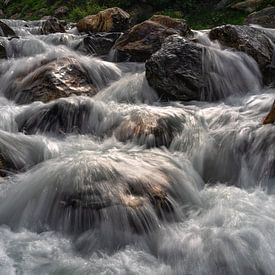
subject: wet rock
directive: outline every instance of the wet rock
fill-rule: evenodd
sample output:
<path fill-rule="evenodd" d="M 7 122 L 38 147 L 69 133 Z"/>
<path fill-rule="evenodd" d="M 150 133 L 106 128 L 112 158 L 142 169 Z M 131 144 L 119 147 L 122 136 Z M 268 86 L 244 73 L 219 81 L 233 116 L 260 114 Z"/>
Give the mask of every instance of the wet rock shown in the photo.
<path fill-rule="evenodd" d="M 180 35 L 185 36 L 190 35 L 191 33 L 191 31 L 185 20 L 181 19 L 172 18 L 168 16 L 158 15 L 153 15 L 149 20 L 160 24 L 165 27 L 174 29 L 179 32 Z"/>
<path fill-rule="evenodd" d="M 2 59 L 6 59 L 7 57 L 6 49 L 5 49 L 4 45 L 2 45 L 1 41 L 0 43 L 0 61 Z"/>
<path fill-rule="evenodd" d="M 83 39 L 83 40 L 78 46 L 76 50 L 78 50 L 83 53 L 88 54 L 103 55 L 107 55 L 110 51 L 118 38 L 120 37 L 122 33 L 117 32 L 113 32 L 111 33 L 99 33 L 91 34 Z"/>
<path fill-rule="evenodd" d="M 49 17 L 42 23 L 41 34 L 59 33 L 64 33 L 66 32 L 64 26 L 57 18 L 53 17 Z"/>
<path fill-rule="evenodd" d="M 268 114 L 264 119 L 263 124 L 274 124 L 275 122 L 275 100 L 274 100 L 271 110 Z"/>
<path fill-rule="evenodd" d="M 20 13 L 17 13 L 13 14 L 10 18 L 10 19 L 15 20 L 19 19 L 21 15 Z"/>
<path fill-rule="evenodd" d="M 13 218 L 17 222 L 23 214 L 27 215 L 25 227 L 35 230 L 47 228 L 76 235 L 85 232 L 98 232 L 97 237 L 101 240 L 107 238 L 113 248 L 133 240 L 132 233 L 143 234 L 157 230 L 163 222 L 172 221 L 178 221 L 191 207 L 195 209 L 202 204 L 199 194 L 199 188 L 202 183 L 190 164 L 177 162 L 172 155 L 165 155 L 160 151 L 151 151 L 143 153 L 138 150 L 127 150 L 118 148 L 114 151 L 107 149 L 97 151 L 89 150 L 81 151 L 72 156 L 62 156 L 51 160 L 32 170 L 29 177 L 24 177 L 23 181 L 25 180 L 35 188 L 27 188 L 24 182 L 24 188 L 12 190 L 15 195 L 14 200 L 21 201 L 19 205 L 10 200 L 6 202 L 9 213 L 1 208 L 0 216 L 2 222 L 14 228 L 20 223 L 10 223 L 10 213 L 14 213 Z M 91 249 L 95 248 L 95 242 L 92 242 Z M 46 203 L 41 205 L 42 197 Z M 195 177 L 190 177 L 189 173 L 193 173 Z M 46 215 L 47 208 L 50 214 Z M 31 214 L 36 210 L 35 215 Z"/>
<path fill-rule="evenodd" d="M 31 72 L 26 72 L 27 75 L 23 75 L 16 80 L 11 87 L 7 90 L 6 95 L 9 99 L 13 99 L 20 104 L 25 104 L 37 101 L 47 102 L 62 97 L 68 97 L 74 95 L 83 95 L 92 96 L 96 94 L 97 90 L 93 85 L 85 68 L 74 58 L 62 58 L 45 64 Z"/>
<path fill-rule="evenodd" d="M 146 75 L 149 85 L 152 86 L 163 100 L 197 100 L 202 96 L 200 94 L 204 84 L 202 68 L 202 57 L 203 47 L 187 41 L 177 35 L 167 38 L 161 49 L 153 55 L 146 63 Z"/>
<path fill-rule="evenodd" d="M 267 66 L 270 65 L 272 60 L 273 46 L 269 39 L 264 32 L 259 29 L 254 28 L 247 26 L 224 25 L 224 26 L 214 28 L 210 32 L 209 36 L 211 40 L 218 40 L 223 46 L 233 48 L 239 51 L 244 52 L 255 59 L 259 66 L 262 72 L 265 71 Z"/>
<path fill-rule="evenodd" d="M 162 44 L 167 37 L 174 34 L 178 34 L 184 36 L 191 35 L 191 31 L 184 20 L 176 19 L 171 18 L 166 16 L 154 16 L 149 20 L 145 21 L 133 27 L 124 34 L 116 43 L 114 47 L 116 49 L 118 61 L 123 61 L 125 60 L 139 62 L 143 62 L 147 60 L 151 55 L 160 49 Z"/>
<path fill-rule="evenodd" d="M 263 26 L 261 27 L 271 28 L 275 28 L 275 7 L 268 7 L 260 11 L 252 13 L 253 14 L 248 15 L 244 22 L 246 24 L 255 24 Z"/>
<path fill-rule="evenodd" d="M 16 36 L 15 32 L 6 24 L 4 22 L 0 21 L 0 36 L 11 37 Z"/>
<path fill-rule="evenodd" d="M 254 60 L 244 54 L 238 55 L 231 53 L 226 53 L 220 50 L 195 43 L 177 35 L 174 35 L 167 38 L 159 51 L 152 55 L 150 59 L 146 61 L 145 65 L 146 69 L 146 77 L 150 86 L 156 90 L 161 100 L 167 101 L 168 100 L 186 101 L 193 100 L 202 100 L 213 101 L 222 99 L 235 93 L 241 95 L 256 87 L 260 87 L 260 83 L 261 75 Z"/>
<path fill-rule="evenodd" d="M 231 6 L 232 9 L 248 12 L 250 12 L 250 13 L 254 11 L 258 8 L 263 4 L 264 0 L 247 0 L 245 1 L 239 2 Z"/>
<path fill-rule="evenodd" d="M 119 126 L 115 131 L 115 135 L 118 140 L 124 142 L 131 141 L 136 143 L 140 145 L 145 145 L 147 148 L 164 146 L 169 147 L 174 138 L 182 132 L 184 127 L 182 121 L 186 121 L 184 115 L 179 113 L 156 113 L 160 110 L 153 110 L 153 108 L 149 113 L 148 110 L 136 112 L 131 113 L 124 118 L 122 122 Z"/>
<path fill-rule="evenodd" d="M 110 8 L 102 11 L 95 15 L 91 15 L 84 18 L 80 20 L 77 24 L 77 29 L 81 32 L 122 32 L 128 29 L 129 25 L 130 15 L 126 12 L 119 8 L 115 7 L 114 8 Z"/>
<path fill-rule="evenodd" d="M 57 8 L 54 13 L 54 16 L 57 18 L 62 18 L 68 14 L 69 10 L 70 9 L 66 6 L 62 6 L 58 8 Z"/>
<path fill-rule="evenodd" d="M 87 134 L 92 134 L 98 137 L 104 136 L 107 133 L 98 129 L 102 123 L 110 123 L 110 128 L 116 127 L 117 125 L 112 126 L 114 115 L 105 108 L 101 106 L 98 107 L 93 101 L 87 100 L 83 100 L 82 98 L 72 99 L 74 100 L 64 99 L 60 99 L 35 108 L 30 108 L 16 117 L 16 121 L 19 131 L 29 135 L 40 133 L 49 133 L 56 136 L 63 137 L 66 133 Z"/>

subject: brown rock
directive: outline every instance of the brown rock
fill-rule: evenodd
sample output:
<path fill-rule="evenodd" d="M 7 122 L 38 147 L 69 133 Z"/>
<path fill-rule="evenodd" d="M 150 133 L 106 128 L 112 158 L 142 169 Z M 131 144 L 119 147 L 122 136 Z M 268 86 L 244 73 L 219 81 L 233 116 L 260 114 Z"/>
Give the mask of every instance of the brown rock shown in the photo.
<path fill-rule="evenodd" d="M 113 7 L 115 8 L 110 8 L 102 11 L 95 15 L 90 15 L 80 20 L 77 24 L 77 29 L 81 32 L 119 32 L 127 30 L 129 26 L 130 15 L 126 12 L 118 7 Z"/>
<path fill-rule="evenodd" d="M 96 94 L 97 90 L 92 84 L 87 72 L 79 62 L 74 58 L 62 58 L 43 65 L 27 75 L 21 76 L 7 92 L 6 97 L 15 99 L 16 102 L 20 104 L 25 104 L 37 101 L 47 102 L 63 97 L 68 97 L 74 95 L 85 95 L 92 96 Z"/>
<path fill-rule="evenodd" d="M 271 110 L 267 116 L 265 118 L 263 122 L 263 124 L 274 124 L 275 122 L 275 100 L 274 100 Z"/>
<path fill-rule="evenodd" d="M 179 31 L 182 36 L 185 36 L 191 34 L 191 31 L 185 20 L 181 19 L 172 18 L 168 16 L 159 15 L 155 15 L 150 18 L 151 22 L 152 21 L 160 24 L 168 28 L 171 28 L 176 30 Z"/>
<path fill-rule="evenodd" d="M 175 19 L 165 16 L 153 16 L 151 20 L 147 20 L 133 27 L 129 30 L 119 39 L 117 41 L 114 47 L 117 51 L 118 55 L 118 61 L 123 61 L 125 60 L 139 62 L 143 62 L 147 60 L 154 53 L 160 49 L 162 44 L 167 37 L 174 34 L 178 34 L 183 36 L 187 36 L 191 35 L 191 31 L 184 20 Z"/>
<path fill-rule="evenodd" d="M 179 123 L 175 120 L 175 117 L 178 116 L 180 120 L 184 115 L 175 111 L 175 113 L 159 113 L 158 114 L 159 110 L 148 112 L 148 110 L 144 110 L 139 112 L 138 113 L 134 112 L 126 117 L 115 131 L 115 135 L 118 140 L 122 142 L 125 142 L 130 140 L 135 142 L 140 145 L 145 145 L 149 148 L 150 147 L 157 147 L 164 146 L 169 147 L 175 136 L 180 134 L 183 129 L 183 124 Z"/>

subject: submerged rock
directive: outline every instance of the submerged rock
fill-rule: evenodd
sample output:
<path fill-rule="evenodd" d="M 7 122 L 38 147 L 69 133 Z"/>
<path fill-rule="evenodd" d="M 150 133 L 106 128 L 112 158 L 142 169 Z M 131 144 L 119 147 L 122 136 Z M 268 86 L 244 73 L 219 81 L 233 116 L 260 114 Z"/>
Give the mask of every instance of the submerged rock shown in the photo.
<path fill-rule="evenodd" d="M 167 16 L 154 16 L 149 20 L 147 20 L 133 27 L 124 34 L 116 43 L 114 47 L 116 49 L 118 61 L 125 61 L 123 60 L 138 62 L 143 62 L 147 60 L 151 55 L 160 49 L 162 44 L 167 37 L 174 34 L 178 34 L 183 36 L 187 36 L 191 35 L 191 31 L 187 24 L 185 20 L 171 18 Z"/>
<path fill-rule="evenodd" d="M 200 179 L 189 162 L 179 163 L 170 156 L 166 156 L 160 151 L 141 152 L 137 150 L 114 150 L 106 148 L 105 150 L 87 150 L 53 159 L 35 168 L 22 179 L 21 192 L 17 192 L 19 184 L 10 190 L 14 195 L 15 204 L 10 200 L 5 205 L 7 209 L 2 207 L 0 213 L 0 221 L 16 229 L 19 225 L 20 217 L 27 217 L 24 226 L 40 231 L 45 230 L 45 228 L 78 235 L 89 230 L 99 230 L 111 244 L 122 244 L 132 239 L 127 239 L 127 234 L 145 234 L 158 229 L 163 222 L 179 220 L 187 209 L 191 207 L 195 208 L 201 205 L 201 199 L 199 193 L 202 183 Z M 12 212 L 14 219 L 9 219 Z"/>
<path fill-rule="evenodd" d="M 15 32 L 6 24 L 4 22 L 0 21 L 0 36 L 10 37 L 10 36 L 14 37 L 12 36 L 16 36 Z"/>
<path fill-rule="evenodd" d="M 23 75 L 17 79 L 7 91 L 5 95 L 10 99 L 14 99 L 18 104 L 25 104 L 37 101 L 47 102 L 62 97 L 68 97 L 74 95 L 83 95 L 92 96 L 96 94 L 97 90 L 90 79 L 87 70 L 74 58 L 62 58 L 44 64 L 43 65 L 27 75 Z"/>
<path fill-rule="evenodd" d="M 275 7 L 268 7 L 264 9 L 257 12 L 251 13 L 253 14 L 248 15 L 244 22 L 246 24 L 255 24 L 263 26 L 261 27 L 271 28 L 275 28 Z"/>
<path fill-rule="evenodd" d="M 269 39 L 264 32 L 259 29 L 254 28 L 247 26 L 224 25 L 224 26 L 214 28 L 210 31 L 209 36 L 211 40 L 216 40 L 220 42 L 223 46 L 233 48 L 239 51 L 244 52 L 256 60 L 262 72 L 265 71 L 266 67 L 271 64 L 273 50 L 273 46 Z"/>
<path fill-rule="evenodd" d="M 128 114 L 124 117 L 118 128 L 115 129 L 114 134 L 116 138 L 120 141 L 125 142 L 129 141 L 134 142 L 139 145 L 145 145 L 147 148 L 164 146 L 169 147 L 176 136 L 179 136 L 182 132 L 188 119 L 186 117 L 184 112 L 177 112 L 177 108 L 171 112 L 166 112 L 163 106 L 163 110 L 155 108 L 149 109 L 144 109 L 136 110 L 134 109 Z"/>
<path fill-rule="evenodd" d="M 99 12 L 98 14 L 94 15 L 90 15 L 80 20 L 77 24 L 77 29 L 81 32 L 121 32 L 127 30 L 129 26 L 130 16 L 128 13 L 121 9 L 117 7 L 113 7 L 115 8 L 110 8 Z"/>
<path fill-rule="evenodd" d="M 35 165 L 43 161 L 51 156 L 51 154 L 47 144 L 44 140 L 39 137 L 32 137 L 21 134 L 9 133 L 0 129 L 0 176 L 3 177 L 26 171 Z"/>
<path fill-rule="evenodd" d="M 263 122 L 263 124 L 274 124 L 275 122 L 275 100 L 274 100 L 271 110 L 265 118 Z"/>
<path fill-rule="evenodd" d="M 109 130 L 117 126 L 114 117 L 116 115 L 110 112 L 99 104 L 98 105 L 92 101 L 87 100 L 83 101 L 81 97 L 70 100 L 71 99 L 62 99 L 39 106 L 36 108 L 31 108 L 20 114 L 16 117 L 16 121 L 19 131 L 29 135 L 40 133 L 50 133 L 51 135 L 62 136 L 67 133 L 88 134 L 93 134 L 98 137 L 104 136 L 106 133 L 104 128 L 100 125 L 105 123 L 110 126 L 106 130 Z"/>
<path fill-rule="evenodd" d="M 63 25 L 57 18 L 53 17 L 49 17 L 42 23 L 41 34 L 59 33 L 65 33 L 66 31 Z"/>

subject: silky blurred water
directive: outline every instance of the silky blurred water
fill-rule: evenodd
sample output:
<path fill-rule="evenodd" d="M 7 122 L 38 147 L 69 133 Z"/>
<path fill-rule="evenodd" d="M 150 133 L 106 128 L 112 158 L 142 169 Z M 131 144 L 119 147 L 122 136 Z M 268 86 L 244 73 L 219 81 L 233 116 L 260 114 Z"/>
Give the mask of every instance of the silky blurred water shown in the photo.
<path fill-rule="evenodd" d="M 144 64 L 126 63 L 112 63 L 93 56 L 85 56 L 75 50 L 75 45 L 82 37 L 76 34 L 55 34 L 46 36 L 36 35 L 41 22 L 7 21 L 21 39 L 4 40 L 9 59 L 0 63 L 0 155 L 14 168 L 6 172 L 7 176 L 0 179 L 0 274 L 155 274 L 214 275 L 275 274 L 275 171 L 274 125 L 262 125 L 262 120 L 270 109 L 275 96 L 275 89 L 262 87 L 262 77 L 255 62 L 243 54 L 220 49 L 219 45 L 210 42 L 206 34 L 198 33 L 198 41 L 209 47 L 204 58 L 204 68 L 209 74 L 208 94 L 211 100 L 211 87 L 216 86 L 225 99 L 221 101 L 209 102 L 160 102 L 156 92 L 149 87 L 145 77 Z M 93 98 L 83 96 L 58 99 L 48 103 L 36 102 L 26 105 L 18 105 L 4 97 L 14 91 L 16 80 L 20 77 L 26 77 L 45 63 L 64 57 L 75 57 L 86 70 L 99 91 Z"/>

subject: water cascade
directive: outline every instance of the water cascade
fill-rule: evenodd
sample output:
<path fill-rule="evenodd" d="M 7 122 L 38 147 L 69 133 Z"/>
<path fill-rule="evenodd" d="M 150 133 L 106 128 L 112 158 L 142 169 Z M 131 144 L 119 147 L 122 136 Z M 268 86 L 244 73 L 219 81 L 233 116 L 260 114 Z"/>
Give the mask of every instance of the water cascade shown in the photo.
<path fill-rule="evenodd" d="M 100 57 L 85 48 L 87 35 L 81 35 L 74 29 L 66 33 L 40 35 L 42 21 L 3 20 L 15 31 L 17 37 L 0 39 L 7 52 L 7 59 L 0 62 L 0 173 L 0 274 L 171 274 L 214 275 L 275 274 L 275 125 L 263 125 L 262 120 L 270 109 L 275 95 L 274 88 L 264 87 L 261 73 L 256 62 L 246 54 L 226 49 L 208 39 L 207 32 L 197 32 L 196 40 L 204 49 L 202 70 L 207 76 L 208 82 L 201 95 L 204 101 L 174 102 L 162 102 L 157 93 L 146 81 L 144 63 L 113 63 L 107 54 Z M 269 37 L 275 34 L 269 31 Z"/>

